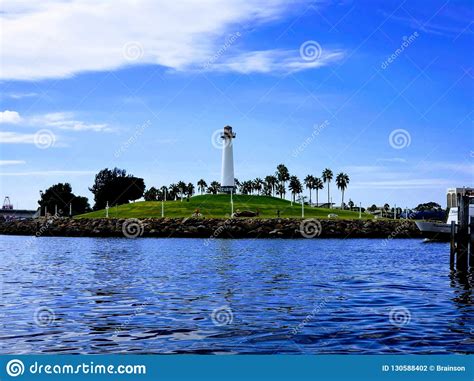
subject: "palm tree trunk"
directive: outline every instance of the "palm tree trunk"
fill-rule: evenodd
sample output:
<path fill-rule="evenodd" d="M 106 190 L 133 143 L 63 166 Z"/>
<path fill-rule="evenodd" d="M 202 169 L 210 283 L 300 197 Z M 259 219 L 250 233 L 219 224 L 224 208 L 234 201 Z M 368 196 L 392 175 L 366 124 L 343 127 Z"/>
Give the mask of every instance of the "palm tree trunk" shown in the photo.
<path fill-rule="evenodd" d="M 309 188 L 310 196 L 309 202 L 311 206 L 312 201 L 311 192 L 312 194 L 311 190 L 313 189 Z"/>
<path fill-rule="evenodd" d="M 319 202 L 318 201 L 318 194 L 319 190 L 317 188 L 316 190 L 316 207 L 317 207 Z"/>
<path fill-rule="evenodd" d="M 330 200 L 330 196 L 329 181 L 328 183 L 328 207 L 331 208 Z"/>
<path fill-rule="evenodd" d="M 341 205 L 341 209 L 343 209 L 344 201 L 344 191 L 342 188 L 342 196 Z"/>

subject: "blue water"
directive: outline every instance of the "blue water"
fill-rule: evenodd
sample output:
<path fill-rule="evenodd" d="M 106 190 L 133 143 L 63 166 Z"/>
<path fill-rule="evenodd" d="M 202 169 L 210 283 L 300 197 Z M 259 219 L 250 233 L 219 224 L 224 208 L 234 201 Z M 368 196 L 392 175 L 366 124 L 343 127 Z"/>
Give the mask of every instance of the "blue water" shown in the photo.
<path fill-rule="evenodd" d="M 112 239 L 0 236 L 0 272 L 1 282 L 0 317 L 0 353 L 315 353 L 474 353 L 474 309 L 473 294 L 465 278 L 450 274 L 448 263 L 449 246 L 442 243 L 424 243 L 418 240 L 332 240 L 328 239 L 294 240 Z"/>

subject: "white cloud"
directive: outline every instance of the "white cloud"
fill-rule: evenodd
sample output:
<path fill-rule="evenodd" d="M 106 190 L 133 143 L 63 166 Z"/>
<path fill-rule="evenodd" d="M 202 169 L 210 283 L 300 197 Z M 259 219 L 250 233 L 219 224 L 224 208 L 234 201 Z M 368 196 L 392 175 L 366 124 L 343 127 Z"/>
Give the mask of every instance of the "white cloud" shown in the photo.
<path fill-rule="evenodd" d="M 432 189 L 442 187 L 447 187 L 452 186 L 452 180 L 448 179 L 438 178 L 418 178 L 414 179 L 400 179 L 394 180 L 372 181 L 366 181 L 354 182 L 350 185 L 352 189 L 397 189 Z"/>
<path fill-rule="evenodd" d="M 229 58 L 223 62 L 207 66 L 209 70 L 229 71 L 233 71 L 246 74 L 251 73 L 291 72 L 314 68 L 325 66 L 342 58 L 344 52 L 335 50 L 323 51 L 320 57 L 313 61 L 306 61 L 302 59 L 298 50 L 283 50 L 278 49 L 274 50 L 256 51 L 239 54 Z"/>
<path fill-rule="evenodd" d="M 429 189 L 444 188 L 458 186 L 462 186 L 472 181 L 472 175 L 474 172 L 474 165 L 467 162 L 422 161 L 408 164 L 403 161 L 396 160 L 388 163 L 391 165 L 355 165 L 343 167 L 343 170 L 348 173 L 352 180 L 350 186 L 351 189 L 390 189 L 394 190 L 411 189 Z"/>
<path fill-rule="evenodd" d="M 14 99 L 21 99 L 30 97 L 34 97 L 39 96 L 39 94 L 34 92 L 27 92 L 25 93 L 10 93 L 5 95 L 8 97 Z"/>
<path fill-rule="evenodd" d="M 0 173 L 0 176 L 50 176 L 65 175 L 76 176 L 91 175 L 97 173 L 93 171 L 70 170 L 47 170 L 45 171 L 39 171 L 17 172 L 10 172 Z"/>
<path fill-rule="evenodd" d="M 14 111 L 6 110 L 4 111 L 0 111 L 0 124 L 16 124 L 20 123 L 22 119 L 21 118 L 18 112 Z"/>
<path fill-rule="evenodd" d="M 35 144 L 35 134 L 29 134 L 13 132 L 4 131 L 0 131 L 0 143 L 9 144 Z"/>
<path fill-rule="evenodd" d="M 26 162 L 23 160 L 0 160 L 0 166 L 15 165 L 25 164 Z"/>
<path fill-rule="evenodd" d="M 380 158 L 376 160 L 376 162 L 380 162 L 395 163 L 406 163 L 406 159 L 405 158 L 401 158 L 396 157 L 392 158 Z"/>
<path fill-rule="evenodd" d="M 199 68 L 218 52 L 228 34 L 240 32 L 242 36 L 235 45 L 243 44 L 247 28 L 266 22 L 274 21 L 298 10 L 303 1 L 289 2 L 282 0 L 199 0 L 162 1 L 150 0 L 120 0 L 98 3 L 92 0 L 44 1 L 40 4 L 30 5 L 12 0 L 4 0 L 0 17 L 2 25 L 2 60 L 0 68 L 0 79 L 35 80 L 39 79 L 68 77 L 81 72 L 112 70 L 131 64 L 155 64 L 178 70 L 185 70 Z M 300 61 L 297 52 L 274 50 L 241 53 L 231 59 L 233 46 L 217 60 L 216 70 L 255 71 L 265 73 L 275 70 L 299 70 L 317 67 L 327 63 L 340 53 L 327 51 L 326 61 L 319 63 L 305 63 Z"/>
<path fill-rule="evenodd" d="M 76 119 L 73 113 L 67 112 L 45 113 L 47 114 L 37 115 L 30 117 L 21 117 L 18 112 L 6 110 L 7 111 L 0 112 L 0 123 L 16 124 L 20 122 L 25 126 L 40 128 L 48 127 L 49 128 L 55 128 L 64 130 L 83 131 L 109 132 L 113 130 L 108 124 L 102 123 L 88 123 Z"/>
<path fill-rule="evenodd" d="M 86 131 L 88 130 L 100 132 L 100 131 L 109 132 L 112 130 L 107 124 L 88 123 L 78 120 L 74 119 L 74 115 L 72 113 L 62 112 L 55 113 L 50 113 L 38 116 L 31 118 L 30 123 L 37 126 L 41 126 L 66 130 L 81 131 Z"/>

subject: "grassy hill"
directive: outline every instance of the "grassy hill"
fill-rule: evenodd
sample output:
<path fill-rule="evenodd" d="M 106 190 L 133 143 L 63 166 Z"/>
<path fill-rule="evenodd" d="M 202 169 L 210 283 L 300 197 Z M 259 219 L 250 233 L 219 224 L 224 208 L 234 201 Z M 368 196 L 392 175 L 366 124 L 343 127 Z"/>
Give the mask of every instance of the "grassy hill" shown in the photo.
<path fill-rule="evenodd" d="M 206 195 L 193 196 L 189 201 L 184 200 L 170 201 L 165 202 L 165 217 L 191 217 L 195 210 L 199 209 L 201 214 L 207 218 L 225 218 L 229 217 L 231 211 L 230 206 L 230 195 L 221 194 L 217 195 Z M 277 218 L 277 210 L 280 210 L 280 217 L 285 218 L 293 217 L 296 218 L 301 218 L 301 204 L 295 203 L 292 207 L 290 201 L 268 196 L 233 195 L 234 207 L 234 212 L 238 210 L 242 211 L 247 210 L 255 211 L 259 208 L 260 218 Z M 161 202 L 142 201 L 109 208 L 109 217 L 114 218 L 134 218 L 161 217 Z M 342 219 L 355 219 L 359 216 L 358 212 L 337 210 L 335 209 L 315 208 L 305 205 L 305 218 L 313 217 L 316 218 L 327 218 L 329 213 L 335 213 Z M 75 218 L 101 218 L 105 217 L 105 210 L 100 210 L 78 216 Z M 362 218 L 367 219 L 373 218 L 371 215 L 362 213 Z"/>

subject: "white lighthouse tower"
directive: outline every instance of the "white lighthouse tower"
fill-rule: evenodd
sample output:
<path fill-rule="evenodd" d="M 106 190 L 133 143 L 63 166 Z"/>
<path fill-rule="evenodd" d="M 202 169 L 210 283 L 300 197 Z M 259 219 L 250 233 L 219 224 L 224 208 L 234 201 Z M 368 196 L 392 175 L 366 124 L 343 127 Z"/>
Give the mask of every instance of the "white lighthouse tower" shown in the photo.
<path fill-rule="evenodd" d="M 229 193 L 234 192 L 235 188 L 234 177 L 233 148 L 233 139 L 237 136 L 232 130 L 232 126 L 225 126 L 222 134 L 221 135 L 221 139 L 223 139 L 222 154 L 222 160 L 221 183 L 221 192 L 225 193 Z"/>

